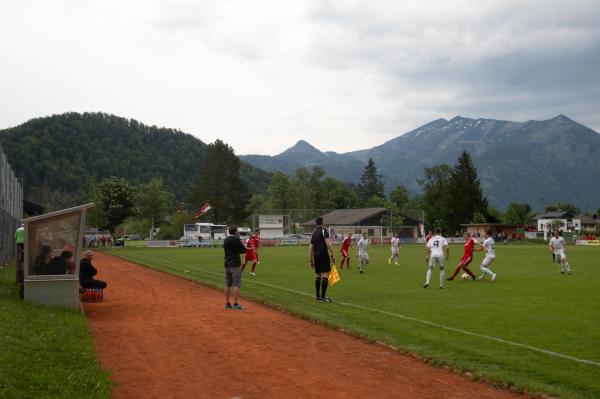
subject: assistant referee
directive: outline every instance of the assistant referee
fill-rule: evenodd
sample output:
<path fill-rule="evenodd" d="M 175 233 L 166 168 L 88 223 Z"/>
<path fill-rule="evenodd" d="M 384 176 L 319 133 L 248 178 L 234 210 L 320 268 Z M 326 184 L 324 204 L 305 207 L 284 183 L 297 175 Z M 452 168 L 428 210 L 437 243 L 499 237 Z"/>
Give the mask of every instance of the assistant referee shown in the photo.
<path fill-rule="evenodd" d="M 329 237 L 329 233 L 323 226 L 323 217 L 317 217 L 316 220 L 317 227 L 312 234 L 309 250 L 309 261 L 316 274 L 315 286 L 316 292 L 316 300 L 322 302 L 331 302 L 330 298 L 326 296 L 328 284 L 328 275 L 331 270 L 330 259 L 335 263 L 335 259 L 331 241 Z"/>

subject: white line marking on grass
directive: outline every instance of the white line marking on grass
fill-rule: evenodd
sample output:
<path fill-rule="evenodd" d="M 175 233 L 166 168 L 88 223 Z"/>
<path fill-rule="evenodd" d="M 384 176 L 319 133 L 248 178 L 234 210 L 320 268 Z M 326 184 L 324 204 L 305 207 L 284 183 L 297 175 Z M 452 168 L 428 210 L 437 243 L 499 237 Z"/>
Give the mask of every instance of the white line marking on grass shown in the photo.
<path fill-rule="evenodd" d="M 458 328 L 448 326 L 438 323 L 420 319 L 379 309 L 335 300 L 334 304 L 346 306 L 377 313 L 442 329 L 465 335 L 476 337 L 512 346 L 526 349 L 551 356 L 572 361 L 583 364 L 591 365 L 600 367 L 600 362 L 586 359 L 582 359 L 529 345 L 469 331 Z M 292 289 L 258 281 L 244 279 L 248 283 L 256 284 L 312 298 L 314 295 Z M 176 265 L 185 267 L 188 265 L 144 255 L 142 257 Z M 212 275 L 221 276 L 221 273 L 214 272 L 200 269 L 194 269 L 197 271 Z"/>

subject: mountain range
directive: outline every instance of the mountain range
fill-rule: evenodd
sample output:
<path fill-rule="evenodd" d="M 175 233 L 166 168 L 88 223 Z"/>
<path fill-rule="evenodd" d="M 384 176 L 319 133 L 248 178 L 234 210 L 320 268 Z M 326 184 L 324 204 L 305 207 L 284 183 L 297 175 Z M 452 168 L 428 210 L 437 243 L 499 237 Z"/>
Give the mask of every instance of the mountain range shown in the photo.
<path fill-rule="evenodd" d="M 469 152 L 478 171 L 484 192 L 492 205 L 503 208 L 512 202 L 525 202 L 538 209 L 549 203 L 570 202 L 586 210 L 596 210 L 600 205 L 600 180 L 598 170 L 600 159 L 600 134 L 561 114 L 551 119 L 542 121 L 515 122 L 490 119 L 473 119 L 457 116 L 450 120 L 438 119 L 373 148 L 345 153 L 323 152 L 302 140 L 280 154 L 274 156 L 248 155 L 240 157 L 252 165 L 268 171 L 279 171 L 292 175 L 297 168 L 319 165 L 330 175 L 348 183 L 357 183 L 369 158 L 373 159 L 389 191 L 400 183 L 413 192 L 421 191 L 417 180 L 423 176 L 424 168 L 445 163 L 454 165 L 463 150 Z"/>

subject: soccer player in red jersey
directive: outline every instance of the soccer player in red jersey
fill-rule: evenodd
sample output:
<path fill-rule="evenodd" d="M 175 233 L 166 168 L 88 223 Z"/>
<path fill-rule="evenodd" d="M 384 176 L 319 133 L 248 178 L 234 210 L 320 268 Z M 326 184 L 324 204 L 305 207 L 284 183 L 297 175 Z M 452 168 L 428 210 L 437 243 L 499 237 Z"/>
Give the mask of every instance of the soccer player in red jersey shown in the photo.
<path fill-rule="evenodd" d="M 251 262 L 252 266 L 250 275 L 255 276 L 255 270 L 257 262 L 257 254 L 256 241 L 254 236 L 250 236 L 246 244 L 246 250 L 242 264 L 241 269 L 243 272 L 248 262 Z"/>
<path fill-rule="evenodd" d="M 427 244 L 429 240 L 433 237 L 433 231 L 430 229 L 428 233 L 425 238 L 425 244 Z"/>
<path fill-rule="evenodd" d="M 465 243 L 464 246 L 464 253 L 459 263 L 452 273 L 451 277 L 447 278 L 448 282 L 449 281 L 453 280 L 462 268 L 474 281 L 476 276 L 468 267 L 473 258 L 473 254 L 474 248 L 476 241 L 472 238 L 470 233 L 466 232 L 464 234 Z M 480 250 L 479 248 L 474 250 Z"/>
<path fill-rule="evenodd" d="M 340 266 L 340 269 L 342 269 L 344 265 L 345 260 L 347 264 L 347 268 L 350 269 L 350 262 L 349 249 L 352 243 L 352 233 L 348 233 L 347 237 L 343 240 L 341 247 L 341 254 L 342 258 Z"/>
<path fill-rule="evenodd" d="M 255 245 L 255 249 L 257 264 L 261 263 L 260 262 L 259 257 L 260 239 L 260 233 L 258 229 L 254 232 Z"/>

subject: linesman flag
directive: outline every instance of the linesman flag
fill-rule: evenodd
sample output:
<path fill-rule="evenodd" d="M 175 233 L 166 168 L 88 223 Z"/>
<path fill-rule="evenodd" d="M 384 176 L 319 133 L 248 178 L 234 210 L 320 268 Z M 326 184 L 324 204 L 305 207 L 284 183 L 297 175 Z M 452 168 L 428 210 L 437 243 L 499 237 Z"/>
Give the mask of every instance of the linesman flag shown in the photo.
<path fill-rule="evenodd" d="M 210 205 L 208 203 L 204 203 L 200 208 L 199 210 L 194 213 L 194 219 L 198 219 L 199 218 L 205 213 L 209 210 L 212 209 Z"/>
<path fill-rule="evenodd" d="M 337 267 L 336 267 L 335 263 L 334 263 L 329 274 L 328 279 L 329 285 L 333 286 L 334 285 L 338 282 L 340 281 L 340 277 L 338 273 Z"/>

